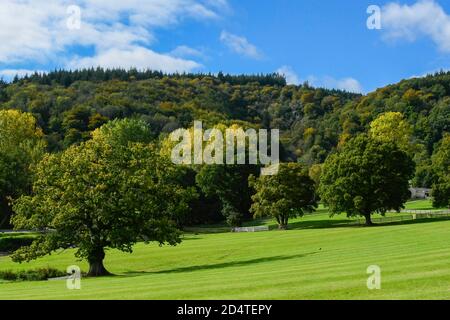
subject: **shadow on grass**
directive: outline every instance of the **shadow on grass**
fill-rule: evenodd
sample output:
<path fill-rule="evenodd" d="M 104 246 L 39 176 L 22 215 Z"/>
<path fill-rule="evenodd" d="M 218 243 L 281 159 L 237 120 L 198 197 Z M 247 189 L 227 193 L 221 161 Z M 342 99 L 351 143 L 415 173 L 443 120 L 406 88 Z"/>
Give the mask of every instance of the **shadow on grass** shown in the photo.
<path fill-rule="evenodd" d="M 308 216 L 308 220 L 300 220 L 295 222 L 289 222 L 288 230 L 325 229 L 336 228 L 367 228 L 381 226 L 395 226 L 408 224 L 429 223 L 450 220 L 450 217 L 446 217 L 426 218 L 414 220 L 405 220 L 378 222 L 376 216 L 374 217 L 372 226 L 367 226 L 363 223 L 359 223 L 355 220 L 345 219 L 323 219 L 321 216 L 320 220 L 309 220 L 311 216 Z M 186 234 L 193 234 L 197 235 L 201 234 L 220 233 L 230 233 L 230 227 L 202 228 L 200 227 L 195 229 L 194 228 L 188 229 Z M 265 220 L 255 220 L 254 222 L 245 224 L 244 226 L 253 226 L 262 225 L 265 223 L 257 223 L 260 222 L 268 222 Z M 279 226 L 275 223 L 268 224 L 270 230 L 277 230 Z M 193 237 L 193 240 L 198 238 Z"/>
<path fill-rule="evenodd" d="M 198 240 L 204 239 L 202 237 L 194 236 L 189 236 L 186 234 L 184 234 L 182 238 L 181 237 L 182 241 Z"/>
<path fill-rule="evenodd" d="M 288 230 L 307 229 L 324 229 L 328 228 L 353 227 L 359 227 L 359 225 L 350 220 L 346 220 L 342 219 L 338 220 L 334 220 L 330 219 L 331 220 L 312 220 L 300 221 L 289 223 Z M 276 229 L 279 227 L 276 225 L 271 225 L 269 229 Z"/>
<path fill-rule="evenodd" d="M 305 257 L 311 255 L 319 253 L 318 251 L 309 253 L 294 255 L 284 255 L 268 257 L 265 257 L 247 260 L 226 262 L 213 264 L 199 265 L 184 267 L 170 269 L 153 272 L 146 271 L 136 272 L 131 271 L 129 272 L 125 272 L 124 275 L 129 276 L 133 276 L 153 274 L 164 274 L 179 273 L 200 271 L 205 270 L 220 269 L 230 267 L 235 267 L 251 265 L 276 261 L 282 261 Z"/>
<path fill-rule="evenodd" d="M 374 221 L 372 226 L 367 226 L 364 224 L 355 223 L 355 220 L 347 220 L 343 219 L 337 220 L 322 220 L 300 221 L 289 223 L 288 230 L 315 229 L 342 228 L 366 228 L 392 226 L 407 225 L 438 222 L 450 220 L 450 217 L 436 217 L 434 218 L 424 218 L 413 220 L 404 220 L 392 221 L 380 222 Z M 277 225 L 270 225 L 270 229 L 277 229 Z"/>
<path fill-rule="evenodd" d="M 375 223 L 374 225 L 375 227 L 380 226 L 386 227 L 387 226 L 411 225 L 418 224 L 431 223 L 435 222 L 448 221 L 450 220 L 450 217 L 439 217 L 435 218 L 427 218 L 412 220 L 395 221 L 391 222 Z"/>

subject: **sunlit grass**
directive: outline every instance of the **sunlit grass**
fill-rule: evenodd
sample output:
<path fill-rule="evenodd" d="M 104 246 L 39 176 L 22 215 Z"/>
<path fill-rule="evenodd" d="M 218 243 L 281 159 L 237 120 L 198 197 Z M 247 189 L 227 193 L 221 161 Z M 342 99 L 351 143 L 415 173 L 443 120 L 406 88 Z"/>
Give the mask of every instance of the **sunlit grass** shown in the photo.
<path fill-rule="evenodd" d="M 112 250 L 108 251 L 105 265 L 115 276 L 95 279 L 83 278 L 81 290 L 68 290 L 64 281 L 45 281 L 10 283 L 0 283 L 0 299 L 7 299 L 425 299 L 450 299 L 450 251 L 447 246 L 450 241 L 450 220 L 428 220 L 389 224 L 369 228 L 345 224 L 347 217 L 338 215 L 330 219 L 325 211 L 319 214 L 293 220 L 289 231 L 274 231 L 255 233 L 186 234 L 183 243 L 177 247 L 137 244 L 133 254 L 127 254 Z M 87 267 L 86 263 L 75 260 L 72 249 L 25 264 L 12 263 L 8 257 L 0 257 L 0 270 L 12 269 L 17 270 L 51 267 L 63 270 L 69 265 L 77 264 L 85 271 Z M 366 270 L 369 265 L 381 266 L 382 278 L 382 290 L 368 290 L 366 286 L 367 275 Z M 270 225 L 275 226 L 273 222 L 265 221 Z"/>

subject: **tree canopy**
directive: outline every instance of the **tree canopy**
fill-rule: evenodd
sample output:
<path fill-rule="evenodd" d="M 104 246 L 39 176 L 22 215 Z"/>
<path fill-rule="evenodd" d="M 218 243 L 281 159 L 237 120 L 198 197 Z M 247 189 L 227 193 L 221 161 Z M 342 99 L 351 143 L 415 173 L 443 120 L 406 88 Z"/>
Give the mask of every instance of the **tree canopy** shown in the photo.
<path fill-rule="evenodd" d="M 383 132 L 376 136 L 391 136 L 396 141 L 407 141 L 401 133 L 411 131 L 410 141 L 414 146 L 415 175 L 410 184 L 417 187 L 431 187 L 436 182 L 432 161 L 432 157 L 444 136 L 450 129 L 450 72 L 439 72 L 425 77 L 409 79 L 379 89 L 366 95 L 312 87 L 306 83 L 298 86 L 288 85 L 283 77 L 273 74 L 262 75 L 190 74 L 165 74 L 157 71 L 111 70 L 98 68 L 70 71 L 58 70 L 45 74 L 36 74 L 8 83 L 0 82 L 0 109 L 15 109 L 32 114 L 46 141 L 50 152 L 58 152 L 91 139 L 93 131 L 110 120 L 131 118 L 145 121 L 153 139 L 162 139 L 169 133 L 178 128 L 190 128 L 195 120 L 203 121 L 205 128 L 212 128 L 218 125 L 230 126 L 236 124 L 245 127 L 280 129 L 280 141 L 281 161 L 299 162 L 311 168 L 311 173 L 316 181 L 320 174 L 319 167 L 332 154 L 355 136 L 372 131 Z M 197 185 L 202 200 L 191 204 L 192 213 L 189 219 L 183 219 L 183 223 L 211 223 L 220 221 L 222 202 L 215 196 L 206 197 Z M 192 187 L 195 183 L 196 168 L 188 168 L 185 177 Z M 389 134 L 384 134 L 386 127 L 391 129 Z M 406 130 L 397 130 L 397 124 Z"/>
<path fill-rule="evenodd" d="M 317 200 L 315 196 L 315 183 L 309 176 L 307 171 L 303 165 L 296 163 L 282 163 L 279 168 L 278 174 L 270 176 L 261 176 L 257 179 L 254 175 L 249 178 L 249 182 L 256 192 L 252 197 L 253 203 L 251 207 L 251 211 L 255 217 L 263 217 L 267 216 L 275 218 L 278 224 L 280 229 L 287 229 L 289 218 L 303 216 L 305 212 L 313 212 L 317 207 Z"/>
<path fill-rule="evenodd" d="M 332 214 L 347 213 L 348 216 L 361 216 L 365 217 L 367 225 L 371 225 L 371 215 L 376 212 L 383 215 L 389 210 L 399 211 L 410 197 L 409 182 L 414 173 L 414 162 L 408 154 L 398 148 L 397 144 L 370 139 L 366 134 L 362 134 L 348 142 L 337 152 L 328 157 L 322 169 L 319 191 L 322 200 L 328 206 Z"/>
<path fill-rule="evenodd" d="M 28 193 L 32 182 L 33 168 L 43 155 L 45 151 L 46 147 L 44 136 L 41 130 L 37 127 L 35 118 L 30 114 L 21 112 L 17 110 L 0 110 L 0 228 L 8 225 L 11 213 L 10 200 L 19 196 Z"/>
<path fill-rule="evenodd" d="M 436 181 L 433 187 L 433 205 L 436 207 L 450 207 L 450 134 L 444 135 L 444 137 L 438 147 L 436 152 L 433 157 L 433 169 L 436 176 Z"/>
<path fill-rule="evenodd" d="M 370 124 L 369 134 L 372 139 L 380 141 L 385 142 L 397 144 L 399 148 L 407 152 L 412 151 L 412 134 L 413 130 L 411 125 L 404 119 L 404 115 L 399 112 L 388 112 L 381 115 Z"/>
<path fill-rule="evenodd" d="M 148 123 L 154 137 L 177 129 L 191 127 L 194 120 L 202 120 L 209 128 L 221 123 L 229 124 L 238 121 L 264 128 L 280 129 L 284 160 L 299 161 L 309 166 L 322 163 L 339 145 L 361 133 L 369 132 L 371 123 L 381 115 L 386 117 L 400 113 L 404 116 L 401 124 L 408 124 L 412 129 L 411 141 L 425 151 L 416 158 L 417 174 L 413 182 L 415 186 L 431 187 L 431 158 L 436 146 L 450 127 L 450 72 L 441 72 L 424 77 L 405 80 L 364 95 L 312 87 L 307 84 L 297 86 L 287 85 L 282 76 L 273 74 L 264 75 L 188 74 L 165 74 L 157 71 L 111 70 L 98 68 L 69 71 L 59 70 L 45 74 L 34 74 L 8 84 L 0 84 L 0 109 L 16 109 L 32 113 L 42 129 L 51 151 L 58 151 L 91 138 L 90 133 L 107 121 L 119 118 L 138 117 Z"/>
<path fill-rule="evenodd" d="M 180 234 L 174 221 L 178 215 L 188 209 L 188 203 L 195 195 L 192 189 L 182 187 L 175 182 L 178 168 L 159 155 L 159 150 L 155 145 L 145 143 L 145 124 L 130 120 L 113 122 L 94 132 L 92 140 L 73 146 L 59 154 L 47 154 L 38 165 L 31 195 L 20 197 L 14 204 L 15 215 L 12 220 L 15 227 L 42 231 L 30 246 L 22 247 L 12 255 L 14 261 L 27 261 L 63 248 L 77 247 L 76 256 L 87 260 L 90 266 L 89 275 L 96 276 L 108 274 L 103 264 L 106 249 L 113 248 L 128 252 L 132 252 L 132 246 L 138 241 L 165 243 L 174 245 L 180 242 Z"/>

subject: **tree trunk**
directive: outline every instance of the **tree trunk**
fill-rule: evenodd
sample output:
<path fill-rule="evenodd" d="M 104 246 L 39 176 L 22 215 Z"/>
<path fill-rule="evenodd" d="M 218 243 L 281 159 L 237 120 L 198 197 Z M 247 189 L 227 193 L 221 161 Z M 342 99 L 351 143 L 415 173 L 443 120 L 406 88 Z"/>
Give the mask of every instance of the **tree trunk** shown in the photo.
<path fill-rule="evenodd" d="M 287 230 L 288 228 L 287 224 L 279 224 L 278 228 L 280 229 L 278 230 Z"/>
<path fill-rule="evenodd" d="M 278 219 L 278 224 L 279 230 L 287 230 L 288 228 L 288 217 L 282 216 Z"/>
<path fill-rule="evenodd" d="M 105 258 L 105 253 L 103 248 L 99 248 L 94 250 L 90 253 L 88 258 L 89 268 L 88 276 L 92 277 L 96 277 L 110 275 L 110 274 L 106 269 L 103 264 L 104 256 Z"/>
<path fill-rule="evenodd" d="M 366 221 L 365 225 L 368 226 L 372 226 L 374 225 L 371 219 L 371 214 L 365 214 L 364 216 Z"/>
<path fill-rule="evenodd" d="M 0 214 L 0 229 L 7 228 L 10 226 L 5 223 L 9 220 L 10 217 L 6 215 L 2 218 Z"/>
<path fill-rule="evenodd" d="M 6 199 L 1 199 L 0 202 L 0 229 L 10 229 L 12 226 L 10 222 L 10 219 L 12 215 L 12 209 L 9 205 Z"/>

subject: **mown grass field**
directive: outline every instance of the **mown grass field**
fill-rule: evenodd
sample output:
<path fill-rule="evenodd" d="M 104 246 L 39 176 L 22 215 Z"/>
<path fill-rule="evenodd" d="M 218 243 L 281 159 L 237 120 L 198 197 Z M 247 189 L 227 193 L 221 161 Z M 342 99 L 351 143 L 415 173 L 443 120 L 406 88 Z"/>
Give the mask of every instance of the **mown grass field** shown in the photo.
<path fill-rule="evenodd" d="M 64 281 L 0 282 L 0 299 L 450 299 L 450 220 L 435 219 L 387 224 L 369 228 L 347 224 L 346 216 L 329 217 L 323 208 L 320 213 L 292 221 L 291 230 L 254 233 L 198 233 L 186 234 L 183 243 L 176 247 L 160 247 L 153 245 L 137 244 L 133 254 L 127 254 L 112 250 L 108 251 L 105 265 L 115 276 L 95 279 L 83 277 L 81 290 L 68 290 Z M 10 261 L 9 257 L 0 257 L 0 270 L 10 269 L 14 270 L 48 267 L 64 270 L 67 266 L 76 264 L 86 271 L 87 265 L 74 259 L 72 250 L 68 250 L 25 264 L 17 264 Z M 369 265 L 377 265 L 381 267 L 382 285 L 381 290 L 368 290 L 366 286 L 367 277 L 366 270 Z M 428 204 L 419 202 L 420 209 Z M 409 204 L 409 209 L 415 208 L 414 204 Z"/>

